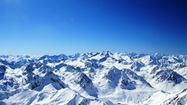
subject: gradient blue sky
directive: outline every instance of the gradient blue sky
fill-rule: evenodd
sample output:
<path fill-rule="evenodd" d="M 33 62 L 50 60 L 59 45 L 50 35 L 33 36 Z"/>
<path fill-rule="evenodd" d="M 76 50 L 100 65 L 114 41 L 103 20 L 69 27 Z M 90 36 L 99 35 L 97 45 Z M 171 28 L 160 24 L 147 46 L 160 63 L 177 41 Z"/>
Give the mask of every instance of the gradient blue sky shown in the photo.
<path fill-rule="evenodd" d="M 101 51 L 105 50 L 123 52 L 152 53 L 157 52 L 175 54 L 187 54 L 187 1 L 183 0 L 0 0 L 0 54 L 27 54 L 31 55 L 52 54 L 61 54 L 59 53 L 71 54 L 79 52 Z"/>

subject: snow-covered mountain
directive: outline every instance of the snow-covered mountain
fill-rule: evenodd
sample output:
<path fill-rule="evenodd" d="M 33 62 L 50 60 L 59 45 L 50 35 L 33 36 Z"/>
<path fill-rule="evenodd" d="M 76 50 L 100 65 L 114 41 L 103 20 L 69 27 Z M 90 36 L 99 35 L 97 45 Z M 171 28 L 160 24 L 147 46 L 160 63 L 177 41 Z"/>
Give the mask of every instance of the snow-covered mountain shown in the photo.
<path fill-rule="evenodd" d="M 124 53 L 99 52 L 95 53 L 76 54 L 70 56 L 68 55 L 52 55 L 54 56 L 47 55 L 37 58 L 26 56 L 0 56 L 0 105 L 71 105 L 187 105 L 187 56 L 183 55 L 176 55 L 146 54 Z"/>

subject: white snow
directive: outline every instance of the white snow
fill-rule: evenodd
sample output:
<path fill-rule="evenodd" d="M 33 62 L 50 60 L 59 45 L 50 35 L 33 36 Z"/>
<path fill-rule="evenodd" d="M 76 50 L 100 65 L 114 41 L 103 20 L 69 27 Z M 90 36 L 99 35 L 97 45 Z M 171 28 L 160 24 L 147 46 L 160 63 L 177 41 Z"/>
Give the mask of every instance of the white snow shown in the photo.
<path fill-rule="evenodd" d="M 0 59 L 5 62 L 0 61 L 0 84 L 0 104 L 15 105 L 49 105 L 47 104 L 56 105 L 119 105 L 174 105 L 178 104 L 185 105 L 187 104 L 187 56 L 183 55 L 177 56 L 172 55 L 172 56 L 167 55 L 158 57 L 154 55 L 144 54 L 146 55 L 117 53 L 105 52 L 99 53 L 92 53 L 80 54 L 76 56 L 67 56 L 67 59 L 58 62 L 58 55 L 53 58 L 50 55 L 50 61 L 52 58 L 55 62 L 48 61 L 47 55 L 44 59 L 21 56 L 0 56 Z M 172 71 L 172 75 L 161 71 Z M 65 64 L 61 67 L 56 67 L 61 64 Z M 27 70 L 25 69 L 29 66 L 31 67 Z M 59 59 L 63 57 L 59 55 Z M 3 66 L 5 66 L 5 71 Z"/>

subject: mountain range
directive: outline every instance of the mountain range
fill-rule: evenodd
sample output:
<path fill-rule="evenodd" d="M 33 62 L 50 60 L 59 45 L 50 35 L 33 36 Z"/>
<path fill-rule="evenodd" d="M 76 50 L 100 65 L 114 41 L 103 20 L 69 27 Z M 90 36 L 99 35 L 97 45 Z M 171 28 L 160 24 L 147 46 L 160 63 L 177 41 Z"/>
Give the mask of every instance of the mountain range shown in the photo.
<path fill-rule="evenodd" d="M 62 54 L 60 55 L 46 55 L 39 57 L 24 56 L 2 55 L 0 57 L 0 105 L 187 105 L 187 55 L 176 55 L 148 54 L 122 53 L 105 51 L 103 52 L 95 52 L 81 54 L 67 55 Z"/>

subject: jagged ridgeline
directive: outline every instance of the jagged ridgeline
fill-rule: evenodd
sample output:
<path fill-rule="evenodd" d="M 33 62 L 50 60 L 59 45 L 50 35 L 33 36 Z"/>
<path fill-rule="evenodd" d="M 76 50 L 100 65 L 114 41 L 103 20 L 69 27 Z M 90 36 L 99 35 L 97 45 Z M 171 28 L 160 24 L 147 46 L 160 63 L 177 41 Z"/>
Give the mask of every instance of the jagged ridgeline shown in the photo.
<path fill-rule="evenodd" d="M 146 54 L 124 53 L 99 52 L 97 53 L 93 53 L 77 54 L 69 56 L 67 55 L 53 55 L 55 56 L 46 55 L 41 57 L 19 56 L 0 56 L 0 105 L 50 105 L 108 105 L 177 105 L 187 105 L 187 56 L 183 55 L 176 55 Z"/>

